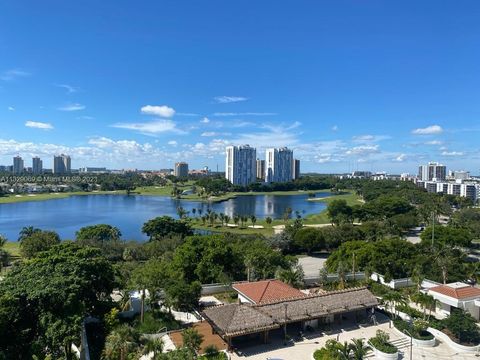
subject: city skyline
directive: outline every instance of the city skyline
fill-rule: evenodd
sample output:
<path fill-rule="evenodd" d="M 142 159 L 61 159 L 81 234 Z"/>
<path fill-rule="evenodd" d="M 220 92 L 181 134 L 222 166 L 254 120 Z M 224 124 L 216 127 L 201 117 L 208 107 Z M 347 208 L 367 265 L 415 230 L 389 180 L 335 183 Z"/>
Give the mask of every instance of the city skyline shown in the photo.
<path fill-rule="evenodd" d="M 428 1 L 421 4 L 411 1 L 379 7 L 351 2 L 346 6 L 322 3 L 295 2 L 297 16 L 291 17 L 289 2 L 275 5 L 275 16 L 270 16 L 270 3 L 235 4 L 219 2 L 181 7 L 170 4 L 147 2 L 141 11 L 133 5 L 111 11 L 116 3 L 107 1 L 101 4 L 32 4 L 27 7 L 18 2 L 0 4 L 0 51 L 9 57 L 0 57 L 0 124 L 4 125 L 0 137 L 0 164 L 10 164 L 13 156 L 46 158 L 61 153 L 69 153 L 77 166 L 152 169 L 169 167 L 176 162 L 187 161 L 194 168 L 224 169 L 224 148 L 230 145 L 250 144 L 262 155 L 268 147 L 289 147 L 302 162 L 302 172 L 343 173 L 358 170 L 417 173 L 419 164 L 434 160 L 447 165 L 449 169 L 465 169 L 477 176 L 480 171 L 478 81 L 480 77 L 477 70 L 480 52 L 475 40 L 480 36 L 480 26 L 477 21 L 480 4 L 469 1 L 462 7 Z M 109 17 L 109 30 L 104 27 L 102 17 Z M 92 5 L 98 10 L 97 16 L 87 12 Z"/>

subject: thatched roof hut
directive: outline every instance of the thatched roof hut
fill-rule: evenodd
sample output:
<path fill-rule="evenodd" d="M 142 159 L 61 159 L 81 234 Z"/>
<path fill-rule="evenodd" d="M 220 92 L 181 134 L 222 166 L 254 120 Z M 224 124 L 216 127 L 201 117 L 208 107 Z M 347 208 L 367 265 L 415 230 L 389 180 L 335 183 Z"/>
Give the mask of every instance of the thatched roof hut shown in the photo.
<path fill-rule="evenodd" d="M 345 290 L 329 292 L 322 294 L 308 296 L 304 298 L 284 300 L 256 305 L 244 304 L 231 304 L 208 308 L 204 310 L 203 314 L 219 334 L 229 337 L 244 335 L 281 327 L 288 323 L 317 319 L 328 315 L 345 313 L 357 310 L 367 309 L 379 305 L 376 298 L 366 287 L 360 287 Z"/>
<path fill-rule="evenodd" d="M 270 316 L 264 314 L 251 305 L 243 304 L 230 304 L 208 308 L 204 310 L 203 314 L 209 321 L 217 332 L 226 336 L 236 336 L 259 332 L 280 327 Z"/>

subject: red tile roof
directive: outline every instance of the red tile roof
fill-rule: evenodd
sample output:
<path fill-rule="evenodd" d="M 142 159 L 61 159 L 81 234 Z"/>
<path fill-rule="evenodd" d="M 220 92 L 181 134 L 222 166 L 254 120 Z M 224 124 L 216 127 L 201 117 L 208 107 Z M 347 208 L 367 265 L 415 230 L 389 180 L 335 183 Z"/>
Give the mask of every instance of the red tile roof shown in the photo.
<path fill-rule="evenodd" d="M 256 304 L 265 303 L 282 300 L 300 298 L 306 297 L 306 295 L 299 290 L 292 287 L 278 280 L 263 280 L 263 281 L 239 283 L 233 284 L 233 288 Z"/>
<path fill-rule="evenodd" d="M 437 292 L 437 293 L 441 294 L 457 299 L 463 299 L 475 297 L 480 297 L 480 289 L 472 286 L 467 285 L 464 287 L 455 288 L 445 285 L 441 285 L 429 289 L 429 291 Z"/>

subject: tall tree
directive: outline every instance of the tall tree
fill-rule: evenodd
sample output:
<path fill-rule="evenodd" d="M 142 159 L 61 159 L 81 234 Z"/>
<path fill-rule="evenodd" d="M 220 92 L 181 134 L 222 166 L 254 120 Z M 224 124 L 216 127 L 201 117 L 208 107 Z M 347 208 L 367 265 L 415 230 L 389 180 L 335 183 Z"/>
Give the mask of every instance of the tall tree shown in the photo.
<path fill-rule="evenodd" d="M 110 295 L 114 286 L 114 274 L 111 264 L 101 256 L 99 250 L 79 247 L 73 243 L 65 242 L 12 269 L 0 284 L 0 349 L 7 349 L 6 358 L 31 358 L 33 354 L 48 355 L 57 358 L 72 359 L 71 344 L 75 341 L 78 345 L 82 321 L 87 314 L 103 317 L 107 302 L 111 302 Z M 1 325 L 8 322 L 8 326 Z"/>
<path fill-rule="evenodd" d="M 54 246 L 60 243 L 60 237 L 56 232 L 52 231 L 43 230 L 39 230 L 31 233 L 30 235 L 23 238 L 20 243 L 20 250 L 23 257 L 28 258 L 32 258 L 36 256 L 40 252 L 48 250 Z"/>
<path fill-rule="evenodd" d="M 114 242 L 120 240 L 122 234 L 120 230 L 116 227 L 106 224 L 99 224 L 95 225 L 83 227 L 78 231 L 76 233 L 76 240 L 81 243 L 83 242 L 88 243 L 98 243 L 102 244 L 108 242 Z"/>
<path fill-rule="evenodd" d="M 168 236 L 172 234 L 176 234 L 183 237 L 188 236 L 193 234 L 193 231 L 191 227 L 187 222 L 180 220 L 176 220 L 168 216 L 162 216 L 150 220 L 145 223 L 142 228 L 142 232 L 149 236 L 150 241 L 156 240 L 160 240 L 164 237 Z"/>

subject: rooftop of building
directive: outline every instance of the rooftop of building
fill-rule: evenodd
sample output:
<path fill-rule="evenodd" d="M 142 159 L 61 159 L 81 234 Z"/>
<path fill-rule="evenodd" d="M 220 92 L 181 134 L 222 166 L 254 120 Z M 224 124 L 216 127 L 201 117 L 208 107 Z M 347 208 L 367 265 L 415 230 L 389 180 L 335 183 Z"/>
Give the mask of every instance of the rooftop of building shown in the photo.
<path fill-rule="evenodd" d="M 264 281 L 251 282 L 237 283 L 232 286 L 235 290 L 255 304 L 265 303 L 282 300 L 301 298 L 307 296 L 299 290 L 294 288 L 287 284 L 286 284 L 279 280 L 262 280 Z"/>
<path fill-rule="evenodd" d="M 458 282 L 448 284 L 436 286 L 429 289 L 430 292 L 435 292 L 459 300 L 471 298 L 480 297 L 480 289 L 470 285 L 464 283 Z"/>
<path fill-rule="evenodd" d="M 376 297 L 365 287 L 360 287 L 345 290 L 328 292 L 323 294 L 307 296 L 303 298 L 292 299 L 257 305 L 247 304 L 230 304 L 207 308 L 202 312 L 218 333 L 227 336 L 238 336 L 278 328 L 287 323 L 310 320 L 330 315 L 365 309 L 378 305 Z"/>

